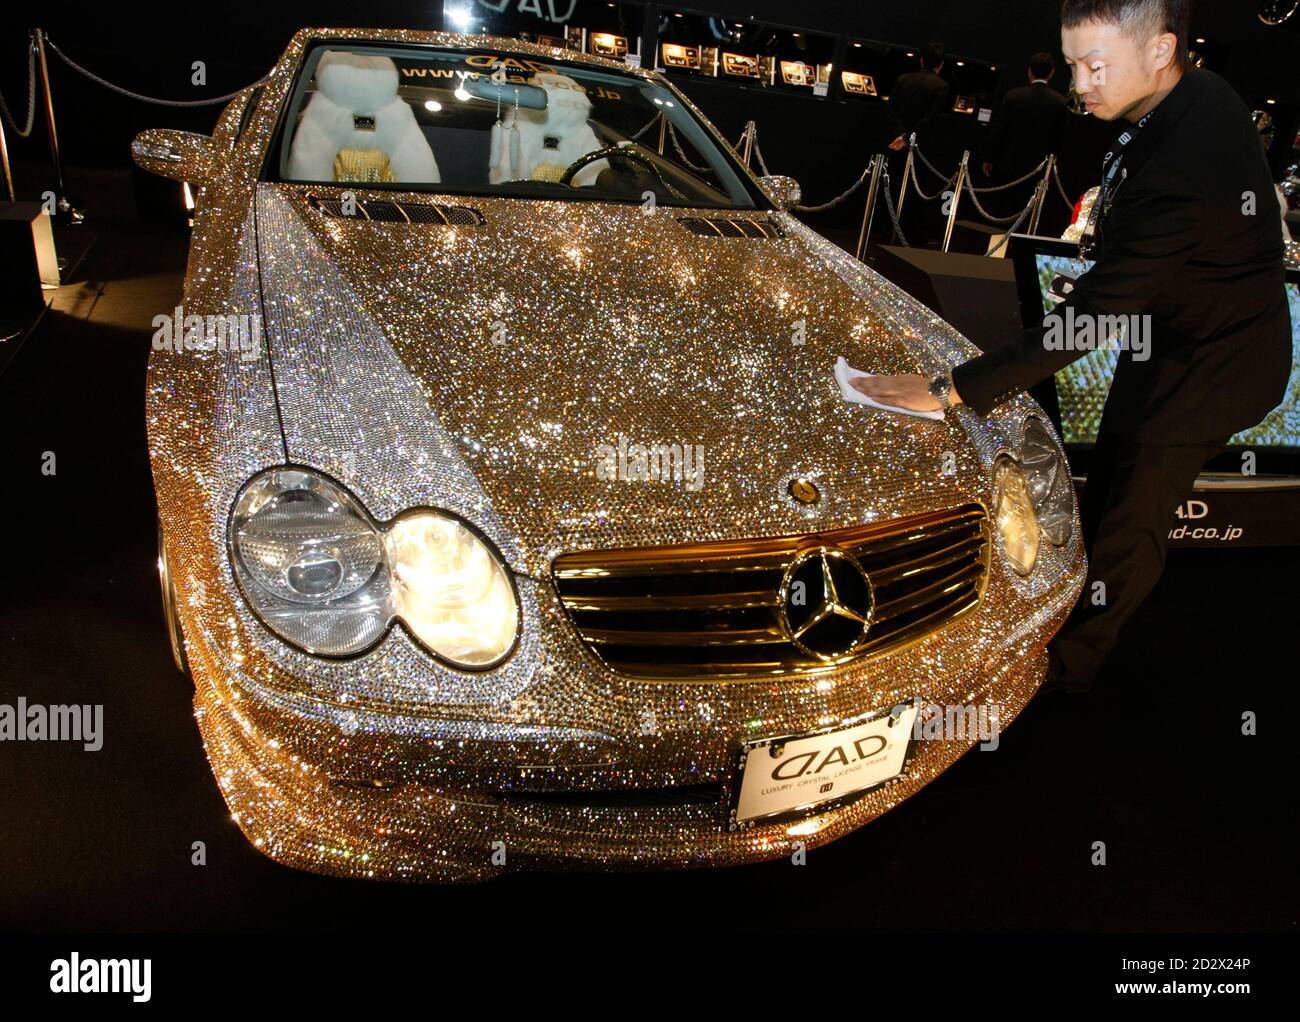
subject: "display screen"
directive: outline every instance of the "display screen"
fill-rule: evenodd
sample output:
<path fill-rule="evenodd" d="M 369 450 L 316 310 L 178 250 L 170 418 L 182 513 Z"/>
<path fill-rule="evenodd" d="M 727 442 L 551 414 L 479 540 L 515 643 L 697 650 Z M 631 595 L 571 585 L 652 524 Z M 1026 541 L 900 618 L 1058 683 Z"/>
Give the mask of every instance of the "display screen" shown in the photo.
<path fill-rule="evenodd" d="M 665 67 L 699 69 L 701 64 L 699 47 L 665 42 L 662 46 L 662 62 Z"/>
<path fill-rule="evenodd" d="M 760 77 L 759 61 L 755 57 L 727 52 L 722 52 L 722 64 L 724 72 L 729 75 L 756 78 Z"/>
<path fill-rule="evenodd" d="M 1060 411 L 1063 441 L 1068 444 L 1094 444 L 1119 352 L 1100 347 L 1057 372 L 1055 379 Z M 1235 435 L 1229 442 L 1230 446 L 1300 448 L 1300 283 L 1290 282 L 1286 285 L 1292 325 L 1292 371 L 1284 401 L 1258 424 Z M 1039 293 L 1044 315 L 1052 312 L 1062 298 L 1063 278 L 1076 279 L 1091 266 L 1090 262 L 1069 256 L 1039 252 L 1034 255 Z"/>
<path fill-rule="evenodd" d="M 876 95 L 876 88 L 872 76 L 848 71 L 843 71 L 842 76 L 843 87 L 846 92 L 865 95 Z"/>
<path fill-rule="evenodd" d="M 591 52 L 598 55 L 614 59 L 623 59 L 628 51 L 628 42 L 626 37 L 611 33 L 597 32 L 590 35 Z"/>
<path fill-rule="evenodd" d="M 801 86 L 812 86 L 816 76 L 815 69 L 809 65 L 800 61 L 790 61 L 782 60 L 779 65 L 784 83 L 788 85 Z"/>

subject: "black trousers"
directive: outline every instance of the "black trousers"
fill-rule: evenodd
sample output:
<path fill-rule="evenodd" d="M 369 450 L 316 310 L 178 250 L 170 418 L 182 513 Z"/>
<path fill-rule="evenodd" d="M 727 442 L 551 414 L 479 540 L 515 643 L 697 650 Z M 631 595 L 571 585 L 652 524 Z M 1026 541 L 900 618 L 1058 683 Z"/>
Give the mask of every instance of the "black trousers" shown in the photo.
<path fill-rule="evenodd" d="M 1104 429 L 1099 435 L 1081 502 L 1081 525 L 1090 563 L 1086 582 L 1077 603 L 1050 646 L 1052 662 L 1066 686 L 1084 688 L 1093 685 L 1099 669 L 1118 640 L 1122 628 L 1152 590 L 1163 571 L 1174 510 L 1187 498 L 1203 466 L 1226 446 L 1227 440 L 1181 445 L 1141 443 Z"/>

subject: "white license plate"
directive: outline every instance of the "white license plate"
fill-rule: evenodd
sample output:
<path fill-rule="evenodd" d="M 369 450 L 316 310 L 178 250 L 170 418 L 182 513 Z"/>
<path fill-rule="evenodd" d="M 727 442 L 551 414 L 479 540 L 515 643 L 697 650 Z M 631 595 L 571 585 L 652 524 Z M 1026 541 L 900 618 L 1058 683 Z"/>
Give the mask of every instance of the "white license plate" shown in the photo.
<path fill-rule="evenodd" d="M 744 751 L 740 768 L 740 788 L 733 821 L 737 824 L 805 809 L 858 792 L 894 777 L 902 771 L 919 706 L 912 702 L 896 718 L 886 715 L 861 724 L 808 736 L 755 743 Z"/>

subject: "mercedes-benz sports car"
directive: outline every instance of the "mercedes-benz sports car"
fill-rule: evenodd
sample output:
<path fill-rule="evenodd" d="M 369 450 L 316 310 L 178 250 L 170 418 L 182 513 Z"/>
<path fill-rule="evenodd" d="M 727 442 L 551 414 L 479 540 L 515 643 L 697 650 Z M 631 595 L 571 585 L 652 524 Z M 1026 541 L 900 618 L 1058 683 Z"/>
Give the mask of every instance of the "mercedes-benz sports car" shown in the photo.
<path fill-rule="evenodd" d="M 847 402 L 835 380 L 839 357 L 869 372 L 939 372 L 977 353 L 953 328 L 791 216 L 792 180 L 754 177 L 721 135 L 662 74 L 512 40 L 400 31 L 302 30 L 267 79 L 231 101 L 210 137 L 151 129 L 133 142 L 135 161 L 195 189 L 192 249 L 180 308 L 159 317 L 146 385 L 149 443 L 160 516 L 160 571 L 173 654 L 194 681 L 196 719 L 217 780 L 237 824 L 265 855 L 305 870 L 388 879 L 468 880 L 518 868 L 688 867 L 786 856 L 844 835 L 912 796 L 984 736 L 922 728 L 942 707 L 990 711 L 1005 728 L 1045 674 L 1045 645 L 1076 600 L 1086 569 L 1072 486 L 1057 437 L 1029 397 L 1015 394 L 987 420 L 960 406 L 937 420 Z"/>

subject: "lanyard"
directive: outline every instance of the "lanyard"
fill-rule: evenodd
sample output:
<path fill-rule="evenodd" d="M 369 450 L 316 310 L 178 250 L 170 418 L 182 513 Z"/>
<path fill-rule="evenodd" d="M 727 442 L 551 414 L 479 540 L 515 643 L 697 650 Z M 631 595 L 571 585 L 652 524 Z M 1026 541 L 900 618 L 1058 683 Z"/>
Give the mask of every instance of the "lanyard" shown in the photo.
<path fill-rule="evenodd" d="M 1123 158 L 1126 148 L 1147 124 L 1155 113 L 1154 109 L 1149 112 L 1135 125 L 1122 132 L 1113 148 L 1105 154 L 1102 165 L 1102 182 L 1099 194 L 1091 209 L 1080 242 L 1080 258 L 1095 258 L 1097 246 L 1095 234 L 1097 229 L 1108 213 L 1118 191 L 1127 177 L 1127 169 L 1122 167 Z"/>

